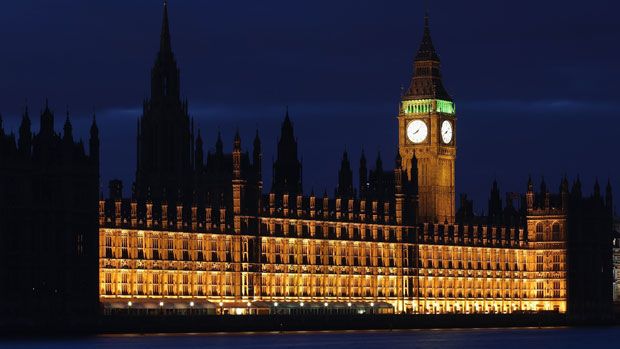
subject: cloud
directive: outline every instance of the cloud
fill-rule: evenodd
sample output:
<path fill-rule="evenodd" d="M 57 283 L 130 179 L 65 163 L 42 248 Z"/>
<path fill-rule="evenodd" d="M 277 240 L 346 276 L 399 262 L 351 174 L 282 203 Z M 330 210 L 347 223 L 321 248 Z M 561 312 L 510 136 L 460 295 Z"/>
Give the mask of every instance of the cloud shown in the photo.
<path fill-rule="evenodd" d="M 469 110 L 478 111 L 495 111 L 500 112 L 504 111 L 519 112 L 556 113 L 592 112 L 617 112 L 620 108 L 620 103 L 612 101 L 597 101 L 581 100 L 555 99 L 553 100 L 535 100 L 531 101 L 523 100 L 489 100 L 467 101 L 460 102 L 457 107 L 460 105 Z"/>

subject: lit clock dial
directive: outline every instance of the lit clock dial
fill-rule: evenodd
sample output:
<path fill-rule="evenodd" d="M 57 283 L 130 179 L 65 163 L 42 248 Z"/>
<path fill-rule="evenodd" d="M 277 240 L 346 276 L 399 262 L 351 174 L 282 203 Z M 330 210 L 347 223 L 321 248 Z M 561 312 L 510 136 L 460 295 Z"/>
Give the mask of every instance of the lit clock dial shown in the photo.
<path fill-rule="evenodd" d="M 410 141 L 414 143 L 420 143 L 424 141 L 427 137 L 428 133 L 428 128 L 425 122 L 421 120 L 413 120 L 408 124 L 406 132 L 407 132 L 407 136 Z"/>
<path fill-rule="evenodd" d="M 441 130 L 441 136 L 443 143 L 448 144 L 451 142 L 453 135 L 453 130 L 451 122 L 447 120 L 442 121 Z"/>

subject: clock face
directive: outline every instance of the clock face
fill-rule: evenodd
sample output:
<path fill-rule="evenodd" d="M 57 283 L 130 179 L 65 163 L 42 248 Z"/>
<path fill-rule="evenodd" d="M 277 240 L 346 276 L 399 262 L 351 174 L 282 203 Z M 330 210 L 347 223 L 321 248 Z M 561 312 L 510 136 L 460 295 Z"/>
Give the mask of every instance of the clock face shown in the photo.
<path fill-rule="evenodd" d="M 453 135 L 453 130 L 451 122 L 447 120 L 442 121 L 441 130 L 441 138 L 443 142 L 443 143 L 448 144 L 451 142 Z"/>
<path fill-rule="evenodd" d="M 420 143 L 424 141 L 427 137 L 428 133 L 428 128 L 425 122 L 421 120 L 412 120 L 408 125 L 406 130 L 407 136 L 410 141 L 414 143 Z"/>

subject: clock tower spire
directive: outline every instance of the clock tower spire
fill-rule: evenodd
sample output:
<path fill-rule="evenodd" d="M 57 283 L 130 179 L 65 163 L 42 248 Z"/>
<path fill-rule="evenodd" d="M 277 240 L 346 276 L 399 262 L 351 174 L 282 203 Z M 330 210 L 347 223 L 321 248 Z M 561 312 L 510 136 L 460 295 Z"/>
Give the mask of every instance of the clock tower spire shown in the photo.
<path fill-rule="evenodd" d="M 433 44 L 430 32 L 428 13 L 424 20 L 424 29 L 421 43 L 414 60 L 414 70 L 410 85 L 403 95 L 400 105 L 398 118 L 399 130 L 399 149 L 403 164 L 409 176 L 416 174 L 410 170 L 414 153 L 418 161 L 419 209 L 418 222 L 453 222 L 455 215 L 455 201 L 456 115 L 453 100 L 443 85 L 440 67 L 440 60 Z"/>

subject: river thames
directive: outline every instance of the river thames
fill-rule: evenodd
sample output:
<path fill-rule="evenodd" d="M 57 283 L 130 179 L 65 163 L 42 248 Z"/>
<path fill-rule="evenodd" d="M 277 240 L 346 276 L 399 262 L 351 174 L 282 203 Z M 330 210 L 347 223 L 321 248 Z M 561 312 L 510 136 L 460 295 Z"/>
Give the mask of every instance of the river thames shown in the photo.
<path fill-rule="evenodd" d="M 219 334 L 139 335 L 105 335 L 75 339 L 18 340 L 0 342 L 0 348 L 122 348 L 126 349 L 139 348 L 236 348 L 242 349 L 261 348 L 315 348 L 364 349 L 439 348 L 443 349 L 458 348 L 500 348 L 504 349 L 517 348 L 521 349 L 554 348 L 620 348 L 620 327 L 585 328 L 541 328 L 483 329 L 462 329 L 378 331 L 326 332 L 261 333 Z"/>

